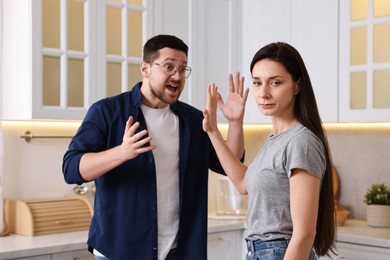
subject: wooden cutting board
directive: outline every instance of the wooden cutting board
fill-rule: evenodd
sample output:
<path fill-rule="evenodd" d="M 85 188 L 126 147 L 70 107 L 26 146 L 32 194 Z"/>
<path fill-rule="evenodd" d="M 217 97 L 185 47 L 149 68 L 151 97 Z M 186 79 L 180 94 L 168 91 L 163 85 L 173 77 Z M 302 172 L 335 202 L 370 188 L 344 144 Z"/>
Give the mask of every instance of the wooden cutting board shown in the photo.
<path fill-rule="evenodd" d="M 339 200 L 340 190 L 340 182 L 337 170 L 334 165 L 332 168 L 333 186 L 333 190 L 335 202 Z"/>

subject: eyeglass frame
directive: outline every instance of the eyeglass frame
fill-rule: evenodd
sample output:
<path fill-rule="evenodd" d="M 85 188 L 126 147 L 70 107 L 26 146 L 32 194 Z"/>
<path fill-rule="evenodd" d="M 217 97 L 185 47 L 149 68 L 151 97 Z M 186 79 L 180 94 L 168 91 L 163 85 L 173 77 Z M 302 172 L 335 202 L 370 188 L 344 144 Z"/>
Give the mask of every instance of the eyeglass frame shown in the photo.
<path fill-rule="evenodd" d="M 192 69 L 190 66 L 186 66 L 180 67 L 178 69 L 178 66 L 172 63 L 161 64 L 159 63 L 154 62 L 151 64 L 161 66 L 159 67 L 163 68 L 164 73 L 169 76 L 173 76 L 178 70 L 181 77 L 187 78 L 191 75 Z M 168 72 L 169 68 L 168 67 L 166 67 L 170 65 L 174 67 L 172 71 L 170 72 Z M 183 72 L 180 72 L 180 68 L 184 69 Z M 186 74 L 186 73 L 188 73 L 187 77 Z"/>

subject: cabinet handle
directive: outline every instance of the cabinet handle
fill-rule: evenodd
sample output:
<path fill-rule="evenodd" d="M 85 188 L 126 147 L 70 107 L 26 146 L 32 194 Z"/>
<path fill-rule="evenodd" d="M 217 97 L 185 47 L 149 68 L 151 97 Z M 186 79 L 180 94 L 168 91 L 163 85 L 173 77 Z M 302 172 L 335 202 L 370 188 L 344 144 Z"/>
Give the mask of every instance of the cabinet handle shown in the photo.
<path fill-rule="evenodd" d="M 217 238 L 208 240 L 208 243 L 218 243 L 224 241 L 224 239 L 220 237 Z"/>
<path fill-rule="evenodd" d="M 44 136 L 45 135 L 40 136 L 34 135 L 29 131 L 27 130 L 24 135 L 21 135 L 20 138 L 23 138 L 28 143 L 34 138 L 73 138 L 73 136 L 63 135 L 57 135 L 59 136 L 54 135 L 50 135 Z"/>

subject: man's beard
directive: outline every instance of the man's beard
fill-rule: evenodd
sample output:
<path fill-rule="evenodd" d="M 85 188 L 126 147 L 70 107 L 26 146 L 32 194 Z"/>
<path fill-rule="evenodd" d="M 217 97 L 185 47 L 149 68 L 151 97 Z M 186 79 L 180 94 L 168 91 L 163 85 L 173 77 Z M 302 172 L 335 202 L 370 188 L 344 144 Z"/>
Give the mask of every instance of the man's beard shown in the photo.
<path fill-rule="evenodd" d="M 151 85 L 150 87 L 151 93 L 157 98 L 161 101 L 165 103 L 170 105 L 176 103 L 176 101 L 179 99 L 181 92 L 182 91 L 176 90 L 179 91 L 177 96 L 173 101 L 172 98 L 167 97 L 165 91 L 165 87 L 161 90 L 162 89 L 156 90 Z"/>

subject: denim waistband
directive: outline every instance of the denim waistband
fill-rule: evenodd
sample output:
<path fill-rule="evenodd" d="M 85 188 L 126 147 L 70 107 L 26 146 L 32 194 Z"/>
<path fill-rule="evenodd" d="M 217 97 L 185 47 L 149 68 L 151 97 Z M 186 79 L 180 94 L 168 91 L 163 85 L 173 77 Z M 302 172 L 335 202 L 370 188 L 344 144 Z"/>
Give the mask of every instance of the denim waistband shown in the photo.
<path fill-rule="evenodd" d="M 266 249 L 279 247 L 280 248 L 287 248 L 288 244 L 288 240 L 282 238 L 282 239 L 271 240 L 267 241 L 261 240 L 252 240 L 246 239 L 246 243 L 248 251 L 249 252 L 255 252 L 257 251 Z"/>

